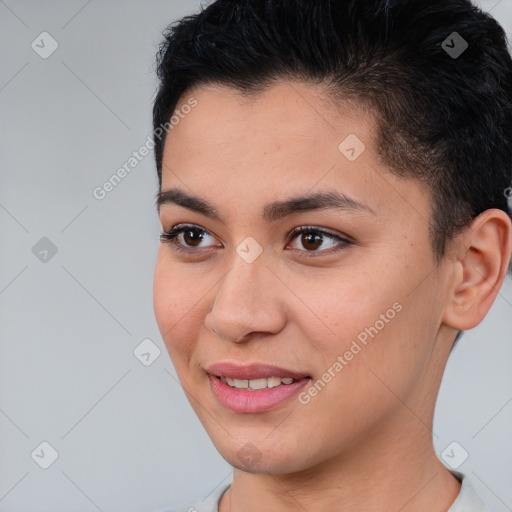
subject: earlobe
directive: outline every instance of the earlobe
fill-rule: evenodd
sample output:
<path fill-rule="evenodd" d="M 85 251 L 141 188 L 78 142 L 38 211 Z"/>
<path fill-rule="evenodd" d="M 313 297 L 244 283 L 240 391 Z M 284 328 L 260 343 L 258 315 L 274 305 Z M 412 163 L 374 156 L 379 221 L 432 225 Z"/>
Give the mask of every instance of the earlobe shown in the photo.
<path fill-rule="evenodd" d="M 512 249 L 512 222 L 506 213 L 497 209 L 490 209 L 477 216 L 463 232 L 456 236 L 453 242 L 458 247 L 454 264 L 451 288 L 443 320 L 445 324 L 460 330 L 468 330 L 478 325 L 483 319 L 491 307 L 504 281 L 507 271 Z"/>

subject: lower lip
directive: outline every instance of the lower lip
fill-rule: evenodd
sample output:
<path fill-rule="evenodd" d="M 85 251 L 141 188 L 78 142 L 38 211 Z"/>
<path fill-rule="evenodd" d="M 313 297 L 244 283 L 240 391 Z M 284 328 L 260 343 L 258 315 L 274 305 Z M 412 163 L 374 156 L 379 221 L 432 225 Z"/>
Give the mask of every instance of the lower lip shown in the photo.
<path fill-rule="evenodd" d="M 211 388 L 216 397 L 222 405 L 231 410 L 238 413 L 256 413 L 271 410 L 290 398 L 298 394 L 303 387 L 311 380 L 306 378 L 295 381 L 291 384 L 284 384 L 271 388 L 266 388 L 259 390 L 248 390 L 238 389 L 230 386 L 219 378 L 209 374 Z"/>

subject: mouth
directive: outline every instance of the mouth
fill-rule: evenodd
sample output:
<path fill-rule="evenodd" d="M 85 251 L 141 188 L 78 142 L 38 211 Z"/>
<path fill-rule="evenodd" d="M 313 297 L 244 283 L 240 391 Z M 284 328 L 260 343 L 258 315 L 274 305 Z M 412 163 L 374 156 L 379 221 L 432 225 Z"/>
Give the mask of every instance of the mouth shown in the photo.
<path fill-rule="evenodd" d="M 206 368 L 210 383 L 211 390 L 219 402 L 225 407 L 237 413 L 250 413 L 265 412 L 282 405 L 299 392 L 312 379 L 309 375 L 266 364 L 254 364 L 243 366 L 227 363 L 219 363 Z"/>
<path fill-rule="evenodd" d="M 275 387 L 283 385 L 289 385 L 301 379 L 295 379 L 291 377 L 278 377 L 276 376 L 251 379 L 237 379 L 225 376 L 221 376 L 216 378 L 218 378 L 229 386 L 238 389 L 242 389 L 250 391 L 275 388 Z"/>

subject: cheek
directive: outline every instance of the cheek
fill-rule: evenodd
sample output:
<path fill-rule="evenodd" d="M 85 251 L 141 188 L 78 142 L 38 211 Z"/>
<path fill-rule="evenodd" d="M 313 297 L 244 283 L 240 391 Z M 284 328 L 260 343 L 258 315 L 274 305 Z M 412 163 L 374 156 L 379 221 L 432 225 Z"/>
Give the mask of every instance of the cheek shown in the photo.
<path fill-rule="evenodd" d="M 299 322 L 308 339 L 314 341 L 318 352 L 332 359 L 350 349 L 353 340 L 358 340 L 364 343 L 369 336 L 368 331 L 374 333 L 375 325 L 379 332 L 387 330 L 400 314 L 395 310 L 401 306 L 392 307 L 400 299 L 400 294 L 396 289 L 373 276 L 354 269 L 354 272 L 340 272 L 338 276 L 334 273 L 327 274 L 320 279 L 308 280 L 302 279 L 293 284 L 293 288 L 302 303 L 295 302 L 294 318 Z"/>
<path fill-rule="evenodd" d="M 371 302 L 359 309 L 357 301 L 349 302 L 345 301 L 338 310 L 347 316 L 339 318 L 339 325 L 336 329 L 337 337 L 331 336 L 331 343 L 326 343 L 318 349 L 329 356 L 325 370 L 331 369 L 340 355 L 342 362 L 333 369 L 337 377 L 332 379 L 333 383 L 318 403 L 325 399 L 324 406 L 328 403 L 333 404 L 333 414 L 343 416 L 348 411 L 357 412 L 359 427 L 373 415 L 384 414 L 400 404 L 397 396 L 405 399 L 410 393 L 422 393 L 418 387 L 425 378 L 436 329 L 430 313 L 430 307 L 436 307 L 424 296 L 417 298 L 408 297 L 397 288 L 390 291 L 376 290 Z"/>
<path fill-rule="evenodd" d="M 180 364 L 178 359 L 189 358 L 202 323 L 197 319 L 200 315 L 200 291 L 191 285 L 186 273 L 179 271 L 178 267 L 166 261 L 161 249 L 158 256 L 154 274 L 153 287 L 153 305 L 156 321 L 163 339 L 174 365 Z"/>
<path fill-rule="evenodd" d="M 327 393 L 322 392 L 323 398 L 317 401 L 318 407 L 324 400 L 331 400 L 345 410 L 355 410 L 370 404 L 377 409 L 393 401 L 393 396 L 377 377 L 384 379 L 387 384 L 399 394 L 406 393 L 423 371 L 432 342 L 431 335 L 435 329 L 430 312 L 432 305 L 425 293 L 409 294 L 413 287 L 408 279 L 404 279 L 399 270 L 383 272 L 376 268 L 374 272 L 344 272 L 337 277 L 331 275 L 313 283 L 303 279 L 293 284 L 298 297 L 305 297 L 304 302 L 310 311 L 302 304 L 296 305 L 293 315 L 317 355 L 316 379 L 329 380 Z"/>

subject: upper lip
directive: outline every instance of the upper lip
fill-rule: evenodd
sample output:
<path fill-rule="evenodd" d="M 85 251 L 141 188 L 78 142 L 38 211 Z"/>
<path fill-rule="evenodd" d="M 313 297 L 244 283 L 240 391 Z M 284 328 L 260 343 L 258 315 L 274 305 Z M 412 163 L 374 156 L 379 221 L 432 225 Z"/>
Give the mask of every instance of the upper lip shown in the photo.
<path fill-rule="evenodd" d="M 273 377 L 278 377 L 282 378 L 289 377 L 296 379 L 299 379 L 309 377 L 307 374 L 286 369 L 273 365 L 260 363 L 244 364 L 246 365 L 237 364 L 230 362 L 218 362 L 207 367 L 206 370 L 209 374 L 219 377 L 223 376 L 238 379 L 253 379 Z"/>

